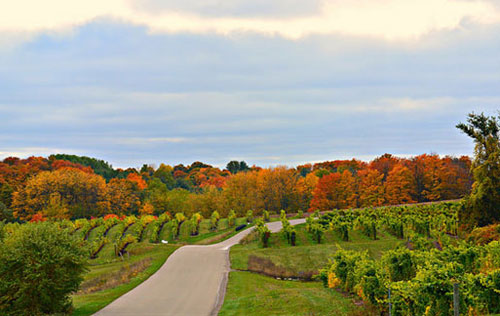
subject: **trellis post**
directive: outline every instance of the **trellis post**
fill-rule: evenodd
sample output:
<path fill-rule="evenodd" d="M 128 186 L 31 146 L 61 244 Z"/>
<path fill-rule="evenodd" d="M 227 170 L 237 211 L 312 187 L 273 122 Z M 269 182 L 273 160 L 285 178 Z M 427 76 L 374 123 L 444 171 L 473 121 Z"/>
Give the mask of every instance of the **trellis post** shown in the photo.
<path fill-rule="evenodd" d="M 459 316 L 459 303 L 460 305 L 459 296 L 459 288 L 458 283 L 454 283 L 453 286 L 453 300 L 454 312 L 454 316 Z"/>

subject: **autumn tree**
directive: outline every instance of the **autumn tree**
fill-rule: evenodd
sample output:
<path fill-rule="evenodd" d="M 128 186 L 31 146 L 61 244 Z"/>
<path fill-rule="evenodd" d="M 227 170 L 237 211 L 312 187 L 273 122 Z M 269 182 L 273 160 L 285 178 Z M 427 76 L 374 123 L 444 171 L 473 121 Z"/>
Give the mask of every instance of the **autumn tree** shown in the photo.
<path fill-rule="evenodd" d="M 342 209 L 346 208 L 350 208 L 357 207 L 358 201 L 358 180 L 354 177 L 349 169 L 345 169 L 341 174 L 340 182 L 339 184 L 340 196 L 338 202 L 338 208 Z"/>
<path fill-rule="evenodd" d="M 130 173 L 129 175 L 128 173 L 127 180 L 136 183 L 137 186 L 139 190 L 143 190 L 147 187 L 147 183 L 146 182 L 140 174 L 136 173 Z"/>
<path fill-rule="evenodd" d="M 191 205 L 191 212 L 199 212 L 206 218 L 210 218 L 211 214 L 215 212 L 221 213 L 223 217 L 228 215 L 228 210 L 225 206 L 225 202 L 223 199 L 222 192 L 213 186 L 208 186 L 203 188 L 201 194 L 190 194 L 189 198 Z"/>
<path fill-rule="evenodd" d="M 312 198 L 309 211 L 322 210 L 330 210 L 335 209 L 339 207 L 339 201 L 341 197 L 340 186 L 341 175 L 337 173 L 333 173 L 322 176 L 319 180 L 316 187 L 313 192 L 313 198 Z"/>
<path fill-rule="evenodd" d="M 361 207 L 365 207 L 380 206 L 384 204 L 384 200 L 385 188 L 383 183 L 383 179 L 384 175 L 375 169 L 368 169 L 357 172 L 360 179 L 359 190 L 359 204 Z"/>
<path fill-rule="evenodd" d="M 82 217 L 99 216 L 108 212 L 106 182 L 101 176 L 87 173 L 77 169 L 60 169 L 52 172 L 46 171 L 38 174 L 27 181 L 25 187 L 19 191 L 14 193 L 13 198 L 12 207 L 14 211 L 14 216 L 22 220 L 29 220 L 35 213 L 42 212 L 53 211 L 54 202 L 61 204 L 60 211 L 68 210 L 67 215 L 59 214 L 62 217 Z"/>
<path fill-rule="evenodd" d="M 265 208 L 263 202 L 260 198 L 259 179 L 258 172 L 254 171 L 238 173 L 230 177 L 227 181 L 223 191 L 224 199 L 226 202 L 227 208 L 235 211 L 238 216 L 242 216 L 249 210 L 261 210 Z"/>
<path fill-rule="evenodd" d="M 107 208 L 115 214 L 122 215 L 126 215 L 137 214 L 140 204 L 140 191 L 138 187 L 136 182 L 125 179 L 119 179 L 115 178 L 110 181 L 107 185 L 106 196 Z"/>
<path fill-rule="evenodd" d="M 260 191 L 260 198 L 264 204 L 264 209 L 271 211 L 278 212 L 281 210 L 288 210 L 297 209 L 297 202 L 298 196 L 295 190 L 298 176 L 297 175 L 296 170 L 281 166 L 276 168 L 264 169 L 258 172 L 258 180 Z"/>
<path fill-rule="evenodd" d="M 369 165 L 371 169 L 375 169 L 380 172 L 383 176 L 383 181 L 385 182 L 388 176 L 390 171 L 399 163 L 400 159 L 391 155 L 392 154 L 385 154 L 376 158 L 372 161 L 371 161 Z"/>
<path fill-rule="evenodd" d="M 151 215 L 153 214 L 155 209 L 154 209 L 153 205 L 147 202 L 145 204 L 144 202 L 139 210 L 139 214 L 142 215 Z"/>
<path fill-rule="evenodd" d="M 411 197 L 415 195 L 415 186 L 413 176 L 410 170 L 406 167 L 401 164 L 397 164 L 388 174 L 386 184 L 386 200 L 389 205 L 393 205 L 409 203 L 413 203 L 416 201 Z"/>
<path fill-rule="evenodd" d="M 467 123 L 459 123 L 456 127 L 473 139 L 475 144 L 474 159 L 472 166 L 472 170 L 474 181 L 471 194 L 465 199 L 463 208 L 459 215 L 461 222 L 467 225 L 476 225 L 483 226 L 500 221 L 500 114 L 498 117 L 472 113 L 468 115 Z"/>
<path fill-rule="evenodd" d="M 313 197 L 313 192 L 317 185 L 319 178 L 313 173 L 307 173 L 306 177 L 302 177 L 297 181 L 296 188 L 298 199 L 298 208 L 302 210 L 307 210 Z M 305 169 L 300 169 L 303 170 Z"/>

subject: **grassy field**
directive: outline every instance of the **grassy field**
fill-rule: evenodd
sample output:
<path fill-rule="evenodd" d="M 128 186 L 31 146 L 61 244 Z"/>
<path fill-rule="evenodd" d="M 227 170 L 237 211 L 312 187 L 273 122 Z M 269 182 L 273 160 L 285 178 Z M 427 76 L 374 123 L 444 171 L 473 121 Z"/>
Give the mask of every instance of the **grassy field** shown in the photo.
<path fill-rule="evenodd" d="M 297 233 L 297 245 L 293 247 L 288 245 L 283 236 L 279 233 L 272 234 L 269 243 L 269 248 L 262 248 L 258 239 L 257 235 L 253 233 L 243 240 L 243 244 L 233 246 L 230 251 L 231 267 L 238 270 L 249 270 L 249 258 L 256 257 L 267 259 L 277 266 L 287 271 L 293 276 L 299 277 L 302 275 L 314 272 L 323 267 L 327 264 L 329 259 L 340 246 L 345 249 L 358 250 L 366 250 L 374 259 L 378 258 L 387 250 L 393 249 L 404 241 L 398 239 L 387 233 L 379 232 L 377 240 L 373 240 L 359 232 L 350 232 L 350 236 L 351 240 L 346 242 L 341 240 L 337 234 L 333 232 L 326 232 L 321 244 L 317 244 L 305 230 L 305 224 L 296 225 Z"/>
<path fill-rule="evenodd" d="M 257 273 L 274 276 L 310 279 L 319 269 L 324 267 L 339 247 L 354 250 L 366 250 L 373 259 L 380 258 L 385 251 L 393 249 L 404 242 L 385 232 L 378 232 L 378 240 L 373 240 L 359 232 L 350 232 L 350 241 L 344 242 L 335 232 L 326 232 L 321 244 L 317 244 L 306 230 L 305 225 L 301 224 L 296 226 L 297 235 L 296 246 L 291 247 L 281 233 L 275 233 L 271 235 L 268 248 L 262 248 L 257 233 L 253 233 L 243 240 L 241 244 L 233 246 L 230 251 L 231 267 L 237 270 L 251 270 L 259 273 L 243 271 L 234 271 L 230 273 L 226 295 L 220 315 L 241 315 L 246 314 L 259 315 L 362 315 L 368 312 L 362 308 L 356 305 L 354 299 L 331 289 L 324 288 L 320 282 L 286 281 L 263 275 Z"/>
<path fill-rule="evenodd" d="M 106 263 L 101 263 L 93 262 L 89 268 L 89 272 L 85 275 L 85 279 L 82 285 L 84 289 L 90 286 L 101 287 L 107 288 L 95 292 L 87 293 L 78 293 L 73 296 L 73 300 L 75 309 L 73 315 L 77 316 L 91 315 L 110 303 L 114 300 L 132 289 L 141 283 L 158 270 L 163 264 L 171 253 L 172 253 L 179 247 L 170 245 L 143 245 L 137 244 L 132 246 L 130 250 L 131 256 L 123 261 L 119 259 L 111 260 Z"/>
<path fill-rule="evenodd" d="M 346 315 L 355 313 L 359 308 L 353 302 L 351 298 L 345 297 L 338 292 L 323 288 L 320 282 L 283 281 L 252 273 L 235 271 L 230 273 L 227 291 L 224 302 L 219 315 L 328 315 Z"/>

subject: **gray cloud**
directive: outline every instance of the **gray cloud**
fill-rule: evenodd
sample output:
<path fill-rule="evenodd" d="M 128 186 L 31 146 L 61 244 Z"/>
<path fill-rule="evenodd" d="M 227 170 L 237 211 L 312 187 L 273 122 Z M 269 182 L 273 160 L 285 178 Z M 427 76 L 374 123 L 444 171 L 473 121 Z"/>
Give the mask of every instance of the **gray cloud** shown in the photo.
<path fill-rule="evenodd" d="M 196 14 L 213 17 L 264 17 L 275 18 L 304 16 L 317 14 L 320 10 L 322 0 L 310 0 L 306 1 L 300 0 L 254 0 L 250 1 L 246 0 L 206 0 L 202 1 L 192 0 L 185 0 L 181 1 L 173 0 L 130 0 L 130 4 L 136 9 L 152 14 L 156 14 L 168 12 L 178 12 Z"/>
<path fill-rule="evenodd" d="M 266 37 L 248 33 L 230 37 L 182 34 L 172 35 L 149 35 L 144 28 L 108 23 L 101 21 L 83 27 L 71 37 L 42 36 L 16 49 L 0 53 L 0 156 L 16 153 L 48 154 L 62 151 L 100 157 L 120 166 L 137 166 L 143 163 L 189 163 L 195 160 L 221 165 L 232 159 L 243 159 L 252 164 L 296 164 L 301 162 L 354 157 L 367 159 L 388 152 L 405 155 L 435 152 L 442 154 L 471 154 L 473 144 L 453 126 L 472 110 L 492 113 L 499 108 L 500 64 L 498 57 L 500 43 L 496 40 L 497 28 L 473 28 L 460 32 L 440 33 L 413 46 L 336 36 L 316 36 L 297 41 L 289 41 L 279 37 Z"/>

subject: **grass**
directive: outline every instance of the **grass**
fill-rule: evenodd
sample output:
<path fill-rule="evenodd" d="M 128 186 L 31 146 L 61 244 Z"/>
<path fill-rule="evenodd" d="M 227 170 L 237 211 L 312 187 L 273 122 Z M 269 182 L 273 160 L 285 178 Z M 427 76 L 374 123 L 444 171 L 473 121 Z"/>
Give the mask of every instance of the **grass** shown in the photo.
<path fill-rule="evenodd" d="M 269 243 L 269 248 L 262 248 L 255 232 L 247 237 L 242 244 L 233 246 L 230 251 L 231 267 L 238 270 L 248 270 L 249 257 L 253 256 L 268 259 L 274 264 L 289 271 L 293 275 L 298 277 L 312 271 L 316 272 L 327 264 L 332 255 L 335 253 L 339 246 L 345 249 L 356 250 L 366 250 L 372 258 L 376 259 L 381 257 L 384 252 L 394 248 L 403 242 L 387 233 L 379 232 L 377 240 L 372 240 L 359 232 L 350 232 L 351 241 L 343 242 L 335 232 L 326 232 L 321 244 L 317 244 L 305 230 L 305 224 L 296 225 L 297 237 L 297 246 L 289 246 L 286 241 L 280 233 L 275 233 L 271 235 Z"/>
<path fill-rule="evenodd" d="M 323 288 L 320 282 L 283 281 L 260 275 L 247 272 L 234 271 L 230 272 L 227 290 L 223 306 L 220 311 L 219 315 L 264 315 L 268 316 L 273 315 L 346 315 L 351 314 L 359 308 L 352 303 L 352 299 L 345 297 L 341 294 L 335 291 Z"/>
<path fill-rule="evenodd" d="M 145 246 L 136 243 L 130 250 L 131 254 L 130 258 L 123 261 L 119 259 L 105 263 L 100 263 L 95 262 L 90 266 L 90 270 L 85 276 L 84 282 L 91 282 L 91 280 L 108 275 L 121 269 L 127 271 L 127 266 L 145 259 L 151 258 L 150 264 L 145 270 L 139 271 L 127 282 L 112 288 L 88 294 L 77 294 L 73 296 L 73 303 L 75 310 L 72 315 L 77 316 L 91 315 L 104 307 L 119 297 L 132 289 L 147 279 L 161 267 L 166 260 L 178 247 L 170 245 L 161 245 L 163 244 Z"/>

